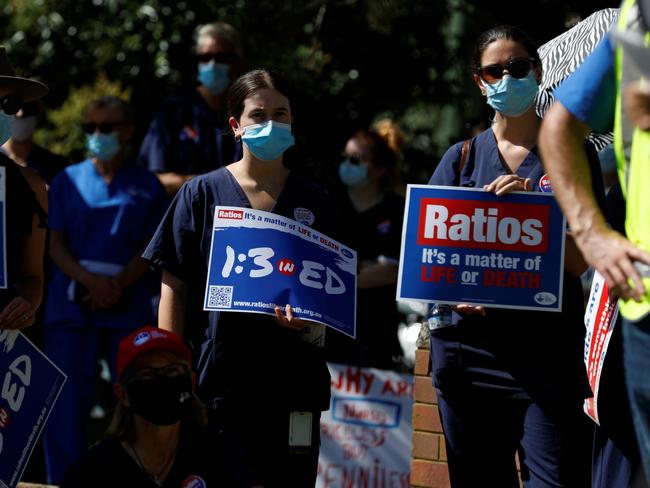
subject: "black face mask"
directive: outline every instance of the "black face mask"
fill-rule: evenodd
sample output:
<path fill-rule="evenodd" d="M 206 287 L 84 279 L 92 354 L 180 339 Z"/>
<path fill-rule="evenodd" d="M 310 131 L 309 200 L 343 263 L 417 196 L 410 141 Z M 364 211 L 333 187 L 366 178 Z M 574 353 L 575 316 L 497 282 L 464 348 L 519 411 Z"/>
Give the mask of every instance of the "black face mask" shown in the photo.
<path fill-rule="evenodd" d="M 159 375 L 151 379 L 131 381 L 126 387 L 130 404 L 130 410 L 155 425 L 172 425 L 185 416 L 189 407 L 189 402 L 192 397 L 192 381 L 190 375 L 184 375 L 169 377 Z"/>

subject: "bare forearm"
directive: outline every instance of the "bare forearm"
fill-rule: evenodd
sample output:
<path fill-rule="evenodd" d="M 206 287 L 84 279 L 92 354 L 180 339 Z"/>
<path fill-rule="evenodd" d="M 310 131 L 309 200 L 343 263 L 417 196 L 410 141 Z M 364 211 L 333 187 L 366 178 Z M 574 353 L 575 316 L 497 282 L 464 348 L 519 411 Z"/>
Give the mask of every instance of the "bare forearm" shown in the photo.
<path fill-rule="evenodd" d="M 161 296 L 159 308 L 159 327 L 163 329 L 172 331 L 182 337 L 184 336 L 187 296 L 188 288 L 184 282 L 167 271 L 163 271 L 161 290 Z"/>
<path fill-rule="evenodd" d="M 127 263 L 119 274 L 115 277 L 118 285 L 122 288 L 130 286 L 146 273 L 149 268 L 149 264 L 145 260 L 141 258 L 141 255 L 144 251 L 150 239 L 146 238 L 145 243 L 132 259 Z"/>
<path fill-rule="evenodd" d="M 86 270 L 71 253 L 64 241 L 63 234 L 59 231 L 52 231 L 50 237 L 50 247 L 49 245 L 50 256 L 59 269 L 73 280 L 83 284 L 86 287 L 93 278 L 92 273 Z"/>
<path fill-rule="evenodd" d="M 569 113 L 560 103 L 555 103 L 546 116 L 541 129 L 539 143 L 544 163 L 555 191 L 554 194 L 568 221 L 572 232 L 579 244 L 584 236 L 592 231 L 607 228 L 604 218 L 593 195 L 589 165 L 583 144 L 590 129 Z"/>
<path fill-rule="evenodd" d="M 357 277 L 357 285 L 359 289 L 366 289 L 377 288 L 394 284 L 397 282 L 398 268 L 398 264 L 386 263 L 378 263 L 374 262 L 362 267 Z"/>
<path fill-rule="evenodd" d="M 44 283 L 42 275 L 37 276 L 25 276 L 21 281 L 20 287 L 18 291 L 18 294 L 27 300 L 35 311 L 40 305 L 42 300 Z"/>
<path fill-rule="evenodd" d="M 157 177 L 165 189 L 168 194 L 172 195 L 176 194 L 182 185 L 187 181 L 196 175 L 183 175 L 178 173 L 170 172 L 164 173 L 157 173 Z"/>

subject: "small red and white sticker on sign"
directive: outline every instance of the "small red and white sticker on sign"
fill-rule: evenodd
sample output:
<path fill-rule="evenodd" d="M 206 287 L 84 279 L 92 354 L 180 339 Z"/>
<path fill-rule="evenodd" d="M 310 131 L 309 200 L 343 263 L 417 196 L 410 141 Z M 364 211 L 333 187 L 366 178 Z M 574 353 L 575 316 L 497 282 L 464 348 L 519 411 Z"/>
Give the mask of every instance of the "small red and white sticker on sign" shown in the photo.
<path fill-rule="evenodd" d="M 547 193 L 553 193 L 553 189 L 552 188 L 550 179 L 547 174 L 545 174 L 540 178 L 539 183 L 539 187 L 542 192 Z"/>

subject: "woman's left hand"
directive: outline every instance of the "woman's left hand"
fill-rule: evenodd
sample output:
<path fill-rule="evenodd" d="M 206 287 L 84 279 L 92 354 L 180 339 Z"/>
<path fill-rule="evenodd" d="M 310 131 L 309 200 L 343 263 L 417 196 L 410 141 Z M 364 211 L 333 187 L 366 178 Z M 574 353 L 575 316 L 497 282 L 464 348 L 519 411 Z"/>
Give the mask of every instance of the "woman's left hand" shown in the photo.
<path fill-rule="evenodd" d="M 300 331 L 308 325 L 309 325 L 308 321 L 301 319 L 297 318 L 293 315 L 293 311 L 290 305 L 288 303 L 285 307 L 285 314 L 282 313 L 282 307 L 276 306 L 274 310 L 275 311 L 276 321 L 280 326 L 288 328 L 296 331 Z"/>
<path fill-rule="evenodd" d="M 24 298 L 19 296 L 10 301 L 5 307 L 0 314 L 0 329 L 21 329 L 32 325 L 35 320 L 35 311 L 30 303 Z"/>
<path fill-rule="evenodd" d="M 488 185 L 484 185 L 483 188 L 486 191 L 493 192 L 498 196 L 502 196 L 514 191 L 529 191 L 531 188 L 531 178 L 524 178 L 511 174 L 507 175 L 502 175 L 498 177 Z"/>

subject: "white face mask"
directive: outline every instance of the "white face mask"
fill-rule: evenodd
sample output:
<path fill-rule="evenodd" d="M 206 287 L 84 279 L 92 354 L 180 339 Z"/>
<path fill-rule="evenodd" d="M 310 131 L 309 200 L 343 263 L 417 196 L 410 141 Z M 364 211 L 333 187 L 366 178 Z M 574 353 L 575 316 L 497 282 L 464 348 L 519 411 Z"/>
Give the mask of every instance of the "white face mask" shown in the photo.
<path fill-rule="evenodd" d="M 36 128 L 38 121 L 38 117 L 35 115 L 18 118 L 14 118 L 12 123 L 11 136 L 12 139 L 19 142 L 24 142 L 31 138 Z"/>

